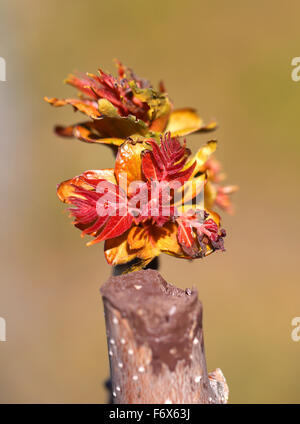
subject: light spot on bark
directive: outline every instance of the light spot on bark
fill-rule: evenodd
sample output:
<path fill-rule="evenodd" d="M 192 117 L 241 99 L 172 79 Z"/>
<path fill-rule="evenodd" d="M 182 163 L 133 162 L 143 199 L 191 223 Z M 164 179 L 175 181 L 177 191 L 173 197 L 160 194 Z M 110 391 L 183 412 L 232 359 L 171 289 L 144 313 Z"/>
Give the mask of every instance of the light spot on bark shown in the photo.
<path fill-rule="evenodd" d="M 172 306 L 169 311 L 169 315 L 171 316 L 172 315 L 176 312 L 176 306 Z"/>

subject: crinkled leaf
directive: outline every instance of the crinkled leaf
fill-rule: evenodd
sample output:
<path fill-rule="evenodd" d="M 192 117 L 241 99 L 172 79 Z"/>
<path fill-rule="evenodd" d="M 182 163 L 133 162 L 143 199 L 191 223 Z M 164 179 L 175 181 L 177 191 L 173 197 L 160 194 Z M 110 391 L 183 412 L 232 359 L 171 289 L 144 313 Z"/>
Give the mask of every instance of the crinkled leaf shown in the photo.
<path fill-rule="evenodd" d="M 93 127 L 101 134 L 103 138 L 113 137 L 125 139 L 134 135 L 139 135 L 143 136 L 147 134 L 148 129 L 146 125 L 141 120 L 137 120 L 131 116 L 120 118 L 104 116 L 102 117 L 100 116 L 99 118 L 94 120 Z"/>
<path fill-rule="evenodd" d="M 99 242 L 117 237 L 121 235 L 125 232 L 130 228 L 133 221 L 132 215 L 128 214 L 124 216 L 110 216 L 107 220 L 103 229 L 99 235 L 93 240 L 88 243 L 89 246 Z"/>
<path fill-rule="evenodd" d="M 83 113 L 92 118 L 101 116 L 100 115 L 100 114 L 97 107 L 97 103 L 93 101 L 89 100 L 77 99 L 61 99 L 44 97 L 44 100 L 51 104 L 52 106 L 57 107 L 61 107 L 67 105 L 71 105 L 74 109 L 79 111 Z"/>
<path fill-rule="evenodd" d="M 192 258 L 197 256 L 199 253 L 199 249 L 196 242 L 195 237 L 195 235 L 192 227 L 185 222 L 180 220 L 178 220 L 178 241 L 186 255 L 187 255 Z"/>
<path fill-rule="evenodd" d="M 129 84 L 131 88 L 134 95 L 134 98 L 139 100 L 142 104 L 146 104 L 148 108 L 147 114 L 150 122 L 156 122 L 154 121 L 160 118 L 163 118 L 163 120 L 157 122 L 151 130 L 155 130 L 154 127 L 157 127 L 158 123 L 166 122 L 170 114 L 172 106 L 170 101 L 166 93 L 160 93 L 156 91 L 151 87 L 141 88 L 137 86 L 136 82 L 132 81 Z"/>
<path fill-rule="evenodd" d="M 183 170 L 185 164 L 187 159 L 188 152 L 184 145 L 183 147 L 177 138 L 172 138 L 168 132 L 161 140 L 160 147 L 155 140 L 151 139 L 147 140 L 147 143 L 151 145 L 153 151 L 147 151 L 143 153 L 142 165 L 143 173 L 148 181 L 156 180 L 161 181 L 177 181 L 182 184 L 189 179 L 196 164 L 193 164 L 189 167 Z"/>
<path fill-rule="evenodd" d="M 87 122 L 80 124 L 76 124 L 72 126 L 65 127 L 61 126 L 56 126 L 55 129 L 56 134 L 63 137 L 74 137 L 84 142 L 91 143 L 107 144 L 109 145 L 120 146 L 124 142 L 124 138 L 103 137 L 95 127 L 94 122 Z"/>
<path fill-rule="evenodd" d="M 155 234 L 155 226 L 147 224 L 137 227 L 132 227 L 129 233 L 128 238 L 128 242 L 131 249 L 136 249 L 137 257 L 141 259 L 146 259 L 153 258 L 158 255 L 159 255 L 160 251 L 156 243 Z"/>

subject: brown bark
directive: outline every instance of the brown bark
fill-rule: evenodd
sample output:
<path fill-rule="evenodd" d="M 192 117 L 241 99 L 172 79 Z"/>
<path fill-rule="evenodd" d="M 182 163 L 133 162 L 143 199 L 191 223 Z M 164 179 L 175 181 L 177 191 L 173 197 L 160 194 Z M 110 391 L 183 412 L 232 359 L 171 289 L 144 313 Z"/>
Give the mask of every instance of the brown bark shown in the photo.
<path fill-rule="evenodd" d="M 188 289 L 184 291 L 166 282 L 156 270 L 146 270 L 111 278 L 102 286 L 101 290 L 103 298 L 106 321 L 107 336 L 110 364 L 113 402 L 130 404 L 135 403 L 175 403 L 179 404 L 204 403 L 226 403 L 228 396 L 228 387 L 222 373 L 219 369 L 209 375 L 207 372 L 202 329 L 202 306 L 199 300 L 197 291 Z"/>

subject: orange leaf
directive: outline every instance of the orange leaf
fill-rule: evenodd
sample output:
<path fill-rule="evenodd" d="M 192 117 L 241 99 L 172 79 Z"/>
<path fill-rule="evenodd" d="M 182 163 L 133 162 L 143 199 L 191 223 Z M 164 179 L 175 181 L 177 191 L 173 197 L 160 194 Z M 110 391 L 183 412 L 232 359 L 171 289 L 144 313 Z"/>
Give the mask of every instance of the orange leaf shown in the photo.
<path fill-rule="evenodd" d="M 56 134 L 63 137 L 74 137 L 82 141 L 89 143 L 109 144 L 111 145 L 120 146 L 124 142 L 124 138 L 117 138 L 113 137 L 109 138 L 103 136 L 99 132 L 95 127 L 94 122 L 83 122 L 85 123 L 77 124 L 65 127 L 61 126 L 56 126 L 55 129 Z"/>
<path fill-rule="evenodd" d="M 167 114 L 166 114 L 154 120 L 151 125 L 149 129 L 152 131 L 161 133 L 162 132 L 165 130 L 167 123 L 169 119 L 169 115 Z"/>
<path fill-rule="evenodd" d="M 178 256 L 183 256 L 183 252 L 178 242 L 177 237 L 177 225 L 174 223 L 168 223 L 161 227 L 156 227 L 157 247 L 162 251 L 166 253 Z"/>
<path fill-rule="evenodd" d="M 135 226 L 130 229 L 128 236 L 128 242 L 131 250 L 138 250 L 144 247 L 146 242 L 147 235 L 144 228 L 142 227 Z"/>
<path fill-rule="evenodd" d="M 71 196 L 82 198 L 82 196 L 74 192 L 76 191 L 74 186 L 84 188 L 91 191 L 91 186 L 84 179 L 92 179 L 96 180 L 104 179 L 114 184 L 116 183 L 113 169 L 105 169 L 103 170 L 91 170 L 87 171 L 82 174 L 71 179 L 65 181 L 60 184 L 57 189 L 57 194 L 60 200 L 65 203 L 69 203 L 67 199 Z"/>
<path fill-rule="evenodd" d="M 114 265 L 123 264 L 131 261 L 136 257 L 136 253 L 131 251 L 127 240 L 128 236 L 129 230 L 117 238 L 110 239 L 105 241 L 104 250 L 106 259 L 109 264 Z"/>
<path fill-rule="evenodd" d="M 142 142 L 135 142 L 131 140 L 128 140 L 119 148 L 115 164 L 115 172 L 116 178 L 120 186 L 123 173 L 127 178 L 127 188 L 131 182 L 136 181 L 142 181 L 141 161 L 142 161 L 141 157 L 142 151 L 146 149 Z"/>
<path fill-rule="evenodd" d="M 49 103 L 55 107 L 61 107 L 66 105 L 70 105 L 74 107 L 76 109 L 90 117 L 98 117 L 101 115 L 100 114 L 97 107 L 97 103 L 94 102 L 90 100 L 76 99 L 61 99 L 44 97 L 44 100 Z"/>
<path fill-rule="evenodd" d="M 130 231 L 128 237 L 128 243 L 131 250 L 135 249 L 138 258 L 143 259 L 147 259 L 152 258 L 160 254 L 160 250 L 157 245 L 157 241 L 155 236 L 155 232 L 156 226 L 149 224 L 145 224 L 139 227 L 133 227 Z"/>

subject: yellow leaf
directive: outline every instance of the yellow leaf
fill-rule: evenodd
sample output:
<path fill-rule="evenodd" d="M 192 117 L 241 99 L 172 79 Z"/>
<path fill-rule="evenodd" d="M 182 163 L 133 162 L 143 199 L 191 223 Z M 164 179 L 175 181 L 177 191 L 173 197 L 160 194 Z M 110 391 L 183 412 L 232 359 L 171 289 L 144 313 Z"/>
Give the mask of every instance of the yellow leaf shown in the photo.
<path fill-rule="evenodd" d="M 208 180 L 205 186 L 204 196 L 205 202 L 205 207 L 206 209 L 210 209 L 213 207 L 217 194 L 217 190 L 214 184 L 211 184 L 210 180 L 209 182 Z"/>
<path fill-rule="evenodd" d="M 197 173 L 202 172 L 204 171 L 203 166 L 205 163 L 209 158 L 215 151 L 217 146 L 217 141 L 215 140 L 209 140 L 204 146 L 200 148 L 194 157 L 186 164 L 185 168 L 187 168 L 193 164 L 196 160 L 196 165 L 193 171 L 191 178 L 195 176 Z"/>
<path fill-rule="evenodd" d="M 204 187 L 206 179 L 206 174 L 204 173 L 198 177 L 192 179 L 185 182 L 183 186 L 175 193 L 174 201 L 174 205 L 178 208 L 182 208 L 182 212 L 190 210 L 190 202 L 197 197 L 197 200 L 203 201 L 204 197 Z"/>
<path fill-rule="evenodd" d="M 220 223 L 221 219 L 219 214 L 211 210 L 206 209 L 206 211 L 208 214 L 208 215 L 207 219 L 211 219 L 215 221 L 218 226 L 219 227 L 220 227 Z"/>
<path fill-rule="evenodd" d="M 136 257 L 136 253 L 131 251 L 127 240 L 130 229 L 125 232 L 125 233 L 118 237 L 113 238 L 105 241 L 104 250 L 105 256 L 108 263 L 112 265 L 117 265 L 126 263 L 131 261 Z"/>
<path fill-rule="evenodd" d="M 109 137 L 111 138 L 104 137 L 94 126 L 94 122 L 83 122 L 85 123 L 77 124 L 73 125 L 64 127 L 65 126 L 56 126 L 55 129 L 56 134 L 63 137 L 74 137 L 84 142 L 91 143 L 108 144 L 106 145 L 120 146 L 124 142 L 124 138 Z"/>
<path fill-rule="evenodd" d="M 73 128 L 73 133 L 74 137 L 75 137 L 82 141 L 90 143 L 109 144 L 117 146 L 119 146 L 124 142 L 124 138 L 108 137 L 110 138 L 105 137 L 98 132 L 94 127 L 93 122 L 89 123 L 87 123 L 83 125 L 75 125 Z"/>
<path fill-rule="evenodd" d="M 144 103 L 147 103 L 149 109 L 147 113 L 150 123 L 160 118 L 164 117 L 168 118 L 170 114 L 172 107 L 171 103 L 166 93 L 159 93 L 152 88 L 139 88 L 133 80 L 129 84 L 133 92 L 135 98 Z M 164 123 L 166 125 L 166 121 L 162 120 L 155 123 L 152 131 L 159 131 L 160 125 Z M 155 126 L 158 129 L 154 129 Z M 160 124 L 158 127 L 158 122 Z"/>
<path fill-rule="evenodd" d="M 168 223 L 161 227 L 155 227 L 157 241 L 156 243 L 158 248 L 163 252 L 175 255 L 183 256 L 183 252 L 178 242 L 177 237 L 177 225 L 174 223 Z"/>
<path fill-rule="evenodd" d="M 197 131 L 208 131 L 212 130 L 216 128 L 216 123 L 212 121 L 209 125 L 204 125 L 201 117 L 197 113 L 195 109 L 191 108 L 185 108 L 181 109 L 178 109 L 171 112 L 167 126 L 165 130 L 166 132 L 170 131 L 173 137 L 178 136 L 184 136 Z"/>
<path fill-rule="evenodd" d="M 125 139 L 134 135 L 146 135 L 148 131 L 148 127 L 142 120 L 138 120 L 133 116 L 130 115 L 126 117 L 122 117 L 100 116 L 98 118 L 94 118 L 93 128 L 99 132 L 103 138 L 107 138 L 112 137 Z"/>
<path fill-rule="evenodd" d="M 100 114 L 100 115 L 105 116 L 119 118 L 120 116 L 116 107 L 112 106 L 114 105 L 106 99 L 104 98 L 98 100 L 98 107 Z"/>

